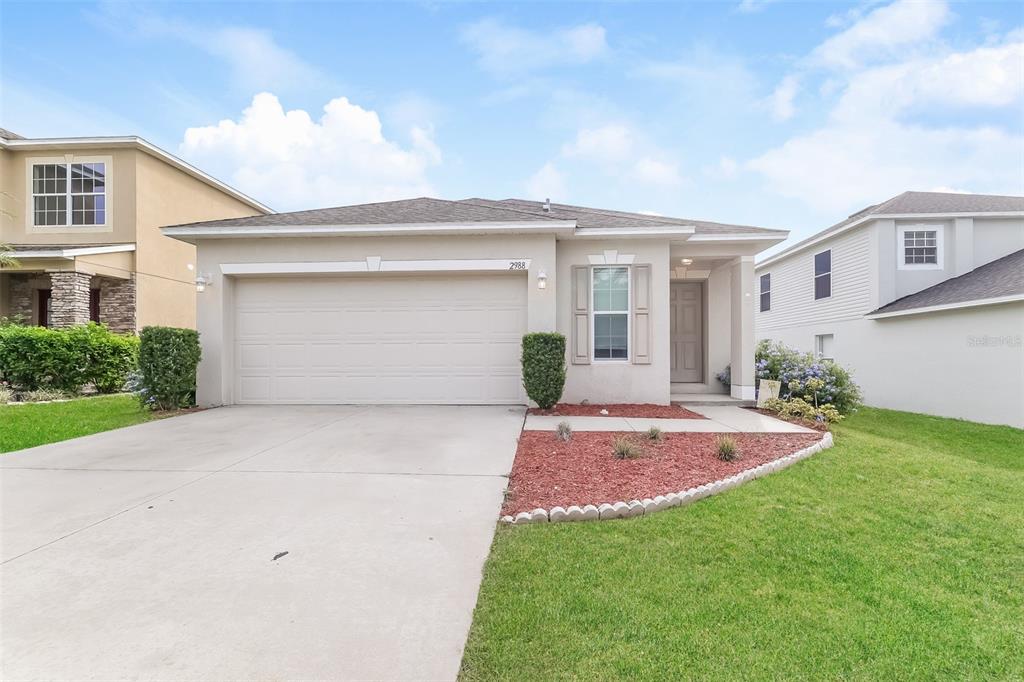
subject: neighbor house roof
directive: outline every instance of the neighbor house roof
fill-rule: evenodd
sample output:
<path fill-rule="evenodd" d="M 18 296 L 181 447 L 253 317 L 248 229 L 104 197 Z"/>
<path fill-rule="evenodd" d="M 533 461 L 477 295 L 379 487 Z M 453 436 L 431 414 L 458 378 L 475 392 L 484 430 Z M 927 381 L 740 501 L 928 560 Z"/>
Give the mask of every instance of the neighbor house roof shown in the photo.
<path fill-rule="evenodd" d="M 1024 248 L 979 267 L 969 272 L 896 300 L 869 313 L 867 317 L 881 317 L 899 314 L 921 312 L 952 307 L 966 307 L 961 304 L 973 304 L 996 303 L 1017 299 L 1024 300 Z"/>
<path fill-rule="evenodd" d="M 787 231 L 707 222 L 550 203 L 547 211 L 544 202 L 513 199 L 493 200 L 474 198 L 454 201 L 425 197 L 412 199 L 346 206 L 204 222 L 172 227 L 192 227 L 196 228 L 333 226 L 471 223 L 575 223 L 575 228 L 650 228 L 665 227 L 692 228 L 693 233 L 762 235 L 768 237 L 783 237 Z"/>
<path fill-rule="evenodd" d="M 202 182 L 244 203 L 262 213 L 273 213 L 272 209 L 181 159 L 142 138 L 135 136 L 105 137 L 33 138 L 26 138 L 0 128 L 0 148 L 28 151 L 58 151 L 66 149 L 132 148 L 148 154 L 180 170 Z"/>
<path fill-rule="evenodd" d="M 875 205 L 869 206 L 839 222 L 773 255 L 758 263 L 758 268 L 767 265 L 810 246 L 828 237 L 838 234 L 870 220 L 881 218 L 897 218 L 963 216 L 972 216 L 988 214 L 1024 214 L 1024 197 L 1017 196 L 908 191 Z"/>

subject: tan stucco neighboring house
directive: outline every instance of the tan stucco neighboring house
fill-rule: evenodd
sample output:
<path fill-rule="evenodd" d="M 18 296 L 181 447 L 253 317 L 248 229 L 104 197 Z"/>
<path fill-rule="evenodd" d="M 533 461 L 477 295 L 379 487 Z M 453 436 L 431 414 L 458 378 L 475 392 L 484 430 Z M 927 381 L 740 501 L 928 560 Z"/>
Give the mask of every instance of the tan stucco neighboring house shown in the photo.
<path fill-rule="evenodd" d="M 731 363 L 733 397 L 750 400 L 754 393 L 754 255 L 786 238 L 786 231 L 521 200 L 447 200 L 415 199 L 164 227 L 163 234 L 197 246 L 198 275 L 207 285 L 196 301 L 204 356 L 199 371 L 198 400 L 201 405 L 244 403 L 526 403 L 520 372 L 521 336 L 530 331 L 559 331 L 568 339 L 565 401 L 665 403 L 683 394 L 724 392 L 713 376 Z"/>
<path fill-rule="evenodd" d="M 132 332 L 148 325 L 195 326 L 194 246 L 163 236 L 158 227 L 171 223 L 268 214 L 270 209 L 139 137 L 26 139 L 0 128 L 0 244 L 10 245 L 18 265 L 0 268 L 0 317 L 17 318 L 27 323 L 60 327 L 98 320 L 116 331 Z"/>

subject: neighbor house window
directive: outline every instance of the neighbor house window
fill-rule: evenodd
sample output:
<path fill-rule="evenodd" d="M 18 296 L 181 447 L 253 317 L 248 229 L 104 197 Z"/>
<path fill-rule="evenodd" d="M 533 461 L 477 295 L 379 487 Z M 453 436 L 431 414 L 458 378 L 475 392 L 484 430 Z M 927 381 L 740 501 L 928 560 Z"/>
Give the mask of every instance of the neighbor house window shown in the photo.
<path fill-rule="evenodd" d="M 33 226 L 80 226 L 105 225 L 107 214 L 106 196 L 107 187 L 106 163 L 101 162 L 91 163 L 38 163 L 32 165 L 32 188 Z"/>
<path fill-rule="evenodd" d="M 765 312 L 770 310 L 770 274 L 765 274 L 760 277 L 760 311 Z"/>
<path fill-rule="evenodd" d="M 831 249 L 814 255 L 814 291 L 815 299 L 827 298 L 831 296 Z"/>
<path fill-rule="evenodd" d="M 617 267 L 593 267 L 592 274 L 593 331 L 594 344 L 593 355 L 595 360 L 626 360 L 628 356 L 629 296 L 629 268 L 622 266 Z"/>
<path fill-rule="evenodd" d="M 834 334 L 822 334 L 815 336 L 815 353 L 819 358 L 833 360 L 834 358 Z"/>
<path fill-rule="evenodd" d="M 935 269 L 941 267 L 941 229 L 937 226 L 915 226 L 900 229 L 899 250 L 899 267 L 906 269 L 920 268 L 925 269 Z"/>

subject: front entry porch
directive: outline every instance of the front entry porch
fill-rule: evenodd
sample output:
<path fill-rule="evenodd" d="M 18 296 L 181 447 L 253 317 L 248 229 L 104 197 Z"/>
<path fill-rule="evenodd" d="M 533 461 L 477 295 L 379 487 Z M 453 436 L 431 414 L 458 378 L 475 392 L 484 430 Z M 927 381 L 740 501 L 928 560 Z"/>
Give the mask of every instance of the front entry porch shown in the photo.
<path fill-rule="evenodd" d="M 670 255 L 669 302 L 670 399 L 673 403 L 683 405 L 750 405 L 754 398 L 754 349 L 753 310 L 754 265 L 752 256 L 716 254 L 707 247 L 700 249 L 690 247 L 686 251 L 673 249 Z M 730 371 L 728 386 L 717 378 L 727 367 Z"/>
<path fill-rule="evenodd" d="M 31 325 L 60 328 L 95 322 L 105 324 L 113 331 L 121 333 L 136 332 L 136 283 L 131 261 L 132 253 L 126 249 L 111 251 L 113 247 L 73 248 L 16 246 L 13 254 L 17 262 L 15 266 L 5 266 L 0 274 L 0 317 Z M 79 258 L 83 253 L 89 260 Z"/>

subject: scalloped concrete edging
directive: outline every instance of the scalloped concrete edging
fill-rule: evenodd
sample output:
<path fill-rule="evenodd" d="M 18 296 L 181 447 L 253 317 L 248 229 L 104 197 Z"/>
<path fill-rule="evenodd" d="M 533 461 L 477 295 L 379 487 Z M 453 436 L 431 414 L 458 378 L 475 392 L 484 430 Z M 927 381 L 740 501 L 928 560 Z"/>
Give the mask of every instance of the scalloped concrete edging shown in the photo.
<path fill-rule="evenodd" d="M 681 491 L 639 500 L 610 502 L 597 505 L 589 504 L 582 507 L 574 505 L 567 508 L 556 506 L 549 510 L 538 508 L 531 511 L 501 517 L 501 522 L 518 525 L 546 522 L 605 520 L 645 515 L 673 507 L 687 505 L 700 499 L 726 491 L 745 482 L 786 468 L 821 451 L 833 447 L 832 433 L 827 431 L 819 442 L 786 456 L 762 464 L 729 477 Z"/>

